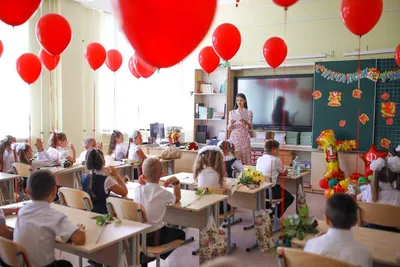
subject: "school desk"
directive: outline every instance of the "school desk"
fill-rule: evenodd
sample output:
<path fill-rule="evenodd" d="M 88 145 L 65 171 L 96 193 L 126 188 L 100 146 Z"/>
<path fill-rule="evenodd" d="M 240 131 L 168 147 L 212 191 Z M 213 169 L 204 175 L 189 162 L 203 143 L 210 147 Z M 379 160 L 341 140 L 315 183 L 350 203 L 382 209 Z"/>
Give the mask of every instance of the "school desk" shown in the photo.
<path fill-rule="evenodd" d="M 181 190 L 181 201 L 175 204 L 167 207 L 167 211 L 164 217 L 164 222 L 171 224 L 194 228 L 201 230 L 207 226 L 207 222 L 210 215 L 213 215 L 215 222 L 218 222 L 219 208 L 219 204 L 222 200 L 224 203 L 224 218 L 227 222 L 227 196 L 225 195 L 214 194 L 198 196 L 195 191 L 185 190 Z M 135 188 L 141 185 L 139 183 L 127 182 L 128 194 L 126 198 L 133 200 L 135 196 Z M 231 228 L 229 222 L 227 230 L 228 231 L 227 238 L 227 250 L 229 254 L 236 245 L 231 243 Z M 171 192 L 173 192 L 173 188 L 166 188 Z"/>
<path fill-rule="evenodd" d="M 133 181 L 134 179 L 134 170 L 137 169 L 139 170 L 139 166 L 130 163 L 126 163 L 118 161 L 112 161 L 106 166 L 112 166 L 117 170 L 118 170 L 121 176 L 123 177 L 126 175 L 128 175 L 130 180 Z"/>
<path fill-rule="evenodd" d="M 395 255 L 400 249 L 400 233 L 396 233 L 385 231 L 360 227 L 353 227 L 351 230 L 354 238 L 368 248 L 372 255 L 373 261 L 379 264 L 384 264 L 392 266 L 399 266 L 399 262 L 396 262 Z M 292 239 L 292 244 L 300 247 L 304 247 L 307 240 L 311 239 L 315 236 L 311 235 L 306 235 L 304 240 Z M 318 225 L 317 229 L 321 232 L 327 231 L 329 227 L 324 221 L 318 219 Z"/>
<path fill-rule="evenodd" d="M 148 158 L 156 158 L 160 159 L 160 160 L 163 165 L 163 169 L 165 169 L 167 175 L 171 175 L 175 173 L 175 158 L 171 159 L 162 159 L 160 155 L 147 155 Z"/>
<path fill-rule="evenodd" d="M 184 189 L 188 190 L 190 185 L 192 185 L 196 184 L 193 178 L 193 173 L 181 172 L 182 173 L 178 173 L 166 176 L 160 178 L 160 181 L 164 182 L 170 178 L 172 177 L 176 177 L 180 182 Z"/>
<path fill-rule="evenodd" d="M 86 171 L 86 166 L 81 164 L 80 164 L 75 163 L 72 167 L 66 168 L 60 166 L 48 167 L 43 167 L 39 169 L 42 170 L 48 170 L 52 172 L 56 177 L 56 181 L 57 185 L 62 186 L 71 187 L 76 189 L 80 189 L 82 188 L 81 179 L 83 175 Z M 71 175 L 72 173 L 72 177 L 73 183 L 71 184 Z"/>
<path fill-rule="evenodd" d="M 96 220 L 92 218 L 99 215 L 99 214 L 71 208 L 52 203 L 51 207 L 65 214 L 72 223 L 74 225 L 81 224 L 85 225 L 86 241 L 84 245 L 80 246 L 69 243 L 56 242 L 56 249 L 58 249 L 84 258 L 93 260 L 111 266 L 118 266 L 115 260 L 119 261 L 122 252 L 123 242 L 126 240 L 131 240 L 132 248 L 131 261 L 137 263 L 138 261 L 138 252 L 137 241 L 140 234 L 145 232 L 151 226 L 147 224 L 126 220 L 114 221 L 105 226 L 103 233 L 101 234 L 98 243 L 95 242 L 102 226 L 97 225 Z M 12 215 L 6 216 L 6 225 L 14 230 L 18 215 Z M 116 254 L 111 254 L 115 247 L 117 247 Z M 1 208 L 13 207 L 16 205 L 8 205 Z M 17 205 L 20 206 L 24 204 L 24 203 Z"/>
<path fill-rule="evenodd" d="M 19 177 L 19 175 L 12 174 L 0 172 L 0 182 L 8 182 L 8 190 L 9 196 L 8 196 L 10 201 L 13 202 L 15 201 L 14 186 L 16 184 L 17 180 Z M 4 203 L 4 197 L 1 187 L 0 190 L 0 204 Z"/>

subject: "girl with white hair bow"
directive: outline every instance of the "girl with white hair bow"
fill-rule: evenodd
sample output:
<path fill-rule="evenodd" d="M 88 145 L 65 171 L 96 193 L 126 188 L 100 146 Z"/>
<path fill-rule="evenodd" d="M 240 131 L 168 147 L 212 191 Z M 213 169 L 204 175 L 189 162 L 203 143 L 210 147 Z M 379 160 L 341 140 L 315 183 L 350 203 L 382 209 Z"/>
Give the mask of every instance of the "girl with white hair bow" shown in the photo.
<path fill-rule="evenodd" d="M 141 166 L 143 162 L 147 157 L 144 153 L 141 147 L 143 141 L 141 132 L 138 130 L 134 130 L 132 134 L 132 135 L 129 136 L 129 143 L 127 157 L 129 160 L 133 160 L 139 162 L 140 162 L 140 166 Z M 136 168 L 134 172 L 135 179 L 138 179 L 139 175 Z"/>

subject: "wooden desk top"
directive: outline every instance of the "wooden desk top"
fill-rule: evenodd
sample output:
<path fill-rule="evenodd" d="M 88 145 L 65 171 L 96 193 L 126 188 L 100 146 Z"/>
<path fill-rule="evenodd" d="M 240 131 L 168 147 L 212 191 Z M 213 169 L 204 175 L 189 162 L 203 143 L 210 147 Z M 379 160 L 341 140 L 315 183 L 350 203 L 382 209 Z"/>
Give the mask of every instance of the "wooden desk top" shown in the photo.
<path fill-rule="evenodd" d="M 353 227 L 351 230 L 355 239 L 361 243 L 368 248 L 372 255 L 373 260 L 377 262 L 396 265 L 397 264 L 395 257 L 396 253 L 399 252 L 400 246 L 400 233 L 395 233 L 391 232 L 372 229 L 361 227 Z M 293 239 L 291 242 L 297 246 L 304 247 L 307 240 L 311 239 L 315 236 L 307 235 L 304 240 Z M 327 231 L 329 227 L 324 221 L 318 219 L 318 227 L 317 229 L 321 232 Z"/>
<path fill-rule="evenodd" d="M 178 158 L 166 159 L 162 159 L 160 155 L 152 155 L 148 154 L 150 155 L 145 155 L 149 158 L 156 158 L 160 160 L 162 162 L 169 162 L 177 160 L 175 159 L 180 159 Z"/>
<path fill-rule="evenodd" d="M 19 175 L 6 173 L 0 172 L 0 180 L 7 180 L 14 179 L 19 177 Z"/>
<path fill-rule="evenodd" d="M 180 182 L 182 184 L 188 185 L 192 185 L 196 183 L 193 178 L 193 173 L 192 173 L 180 172 L 182 173 L 178 173 L 171 175 L 165 176 L 160 178 L 160 181 L 164 182 L 168 179 L 172 177 L 176 177 Z"/>
<path fill-rule="evenodd" d="M 48 167 L 43 167 L 39 169 L 42 170 L 48 170 L 53 173 L 56 174 L 62 173 L 66 173 L 78 171 L 82 171 L 82 170 L 86 169 L 86 166 L 81 164 L 74 164 L 72 167 L 66 168 L 60 166 Z"/>
<path fill-rule="evenodd" d="M 281 178 L 295 180 L 305 176 L 309 174 L 311 174 L 311 170 L 306 170 L 302 171 L 298 176 L 291 176 L 293 175 L 285 176 L 282 177 L 280 176 L 277 178 Z M 255 169 L 255 166 L 249 165 L 245 165 L 244 168 Z"/>
<path fill-rule="evenodd" d="M 272 183 L 267 182 L 263 182 L 259 187 L 253 189 L 246 187 L 248 186 L 241 185 L 237 185 L 238 179 L 234 178 L 226 178 L 226 184 L 227 186 L 236 187 L 234 192 L 238 192 L 250 194 L 255 194 L 272 186 Z"/>
<path fill-rule="evenodd" d="M 95 241 L 101 228 L 102 227 L 96 224 L 96 220 L 91 218 L 99 215 L 99 214 L 71 208 L 52 203 L 51 207 L 67 215 L 68 219 L 72 222 L 73 225 L 81 224 L 85 225 L 86 241 L 85 245 L 80 246 L 68 243 L 64 243 L 58 242 L 56 247 L 62 250 L 71 251 L 78 251 L 86 253 L 92 253 L 94 252 L 110 246 L 120 241 L 131 237 L 141 233 L 151 227 L 150 225 L 127 220 L 122 220 L 119 222 L 114 221 L 105 226 L 104 232 L 101 235 L 97 245 Z M 6 216 L 6 225 L 11 228 L 14 228 L 17 220 L 17 215 L 12 215 Z M 13 207 L 13 205 L 8 205 L 8 207 Z"/>
<path fill-rule="evenodd" d="M 198 212 L 207 208 L 208 207 L 227 199 L 228 196 L 224 195 L 213 194 L 200 196 L 196 195 L 195 191 L 181 189 L 181 198 L 180 202 L 179 202 L 174 205 L 169 207 L 170 208 L 187 210 L 195 212 Z M 135 189 L 141 184 L 132 182 L 128 182 L 127 185 L 128 190 L 128 194 L 126 198 L 133 200 L 135 196 Z M 173 192 L 173 188 L 167 188 L 168 191 Z"/>

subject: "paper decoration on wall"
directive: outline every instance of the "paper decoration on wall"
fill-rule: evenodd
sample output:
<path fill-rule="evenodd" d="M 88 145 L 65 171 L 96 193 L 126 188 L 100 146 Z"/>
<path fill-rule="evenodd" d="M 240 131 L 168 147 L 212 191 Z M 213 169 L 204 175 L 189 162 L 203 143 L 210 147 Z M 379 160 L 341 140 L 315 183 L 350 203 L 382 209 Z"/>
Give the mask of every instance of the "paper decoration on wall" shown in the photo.
<path fill-rule="evenodd" d="M 362 91 L 359 89 L 354 89 L 352 92 L 352 96 L 357 99 L 361 99 L 361 97 Z"/>
<path fill-rule="evenodd" d="M 381 96 L 381 97 L 383 100 L 387 100 L 390 96 L 388 93 L 383 93 Z"/>
<path fill-rule="evenodd" d="M 337 143 L 337 150 L 343 151 L 347 151 L 356 149 L 357 147 L 357 141 L 355 140 L 338 140 Z"/>
<path fill-rule="evenodd" d="M 341 106 L 341 92 L 333 91 L 329 93 L 329 99 L 328 97 L 329 103 L 328 101 L 328 106 L 334 107 L 338 107 Z"/>
<path fill-rule="evenodd" d="M 370 120 L 367 114 L 364 113 L 359 116 L 359 121 L 364 125 Z"/>
<path fill-rule="evenodd" d="M 320 90 L 318 90 L 314 92 L 313 91 L 312 96 L 313 96 L 315 100 L 320 99 L 322 96 L 322 92 L 321 94 Z"/>
<path fill-rule="evenodd" d="M 321 76 L 328 80 L 337 81 L 335 82 L 345 83 L 350 84 L 348 83 L 356 82 L 360 79 L 366 78 L 372 81 L 376 82 L 380 79 L 383 83 L 389 80 L 391 81 L 400 80 L 400 69 L 396 69 L 388 71 L 381 72 L 376 68 L 373 67 L 369 68 L 368 67 L 360 71 L 360 73 L 356 72 L 346 74 L 326 68 L 323 64 L 316 64 L 315 67 L 315 72 L 321 74 Z"/>
<path fill-rule="evenodd" d="M 388 149 L 390 149 L 391 141 L 385 138 L 381 139 L 380 143 L 381 147 Z"/>
<path fill-rule="evenodd" d="M 385 102 L 381 103 L 381 113 L 383 118 L 394 118 L 396 113 L 396 103 L 394 102 Z"/>
<path fill-rule="evenodd" d="M 341 127 L 345 127 L 346 123 L 346 120 L 340 120 L 339 125 Z"/>
<path fill-rule="evenodd" d="M 392 119 L 394 118 L 390 118 L 386 120 L 386 125 L 390 126 L 393 125 L 394 120 Z"/>

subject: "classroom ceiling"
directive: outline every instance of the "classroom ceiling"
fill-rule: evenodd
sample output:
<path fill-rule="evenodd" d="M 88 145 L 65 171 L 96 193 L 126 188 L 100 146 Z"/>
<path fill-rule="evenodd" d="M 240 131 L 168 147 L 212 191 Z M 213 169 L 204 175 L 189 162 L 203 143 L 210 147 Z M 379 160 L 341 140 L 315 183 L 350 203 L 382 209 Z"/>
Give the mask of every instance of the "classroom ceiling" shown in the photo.
<path fill-rule="evenodd" d="M 111 0 L 74 0 L 74 1 L 82 3 L 84 6 L 89 8 L 102 10 L 108 12 L 113 13 L 112 9 Z M 231 4 L 236 2 L 236 0 L 218 0 L 218 4 Z"/>

